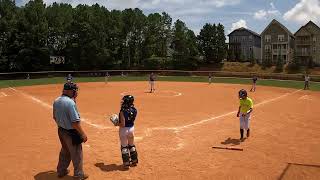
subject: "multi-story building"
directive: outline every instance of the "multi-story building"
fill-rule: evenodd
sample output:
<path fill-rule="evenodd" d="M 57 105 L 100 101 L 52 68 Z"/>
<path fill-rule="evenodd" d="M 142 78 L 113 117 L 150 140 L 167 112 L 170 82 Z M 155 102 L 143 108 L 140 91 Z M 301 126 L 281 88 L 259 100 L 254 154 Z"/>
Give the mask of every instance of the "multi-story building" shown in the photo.
<path fill-rule="evenodd" d="M 316 24 L 311 21 L 309 21 L 306 25 L 302 26 L 295 34 L 295 55 L 298 61 L 304 64 L 308 64 L 311 61 L 318 65 L 320 65 L 320 29 Z"/>
<path fill-rule="evenodd" d="M 264 30 L 261 34 L 261 46 L 262 44 L 261 53 L 261 57 L 262 61 L 267 60 L 269 60 L 272 64 L 276 64 L 279 59 L 280 59 L 284 62 L 282 63 L 287 63 L 291 61 L 294 53 L 293 54 L 294 48 L 294 35 L 283 25 L 279 22 L 277 20 L 273 19 L 271 22 Z"/>
<path fill-rule="evenodd" d="M 261 39 L 260 35 L 248 29 L 244 28 L 240 28 L 233 31 L 228 35 L 229 37 L 229 53 L 228 51 L 229 56 L 229 60 L 237 60 L 248 61 L 254 59 L 257 61 L 260 61 L 261 53 Z"/>

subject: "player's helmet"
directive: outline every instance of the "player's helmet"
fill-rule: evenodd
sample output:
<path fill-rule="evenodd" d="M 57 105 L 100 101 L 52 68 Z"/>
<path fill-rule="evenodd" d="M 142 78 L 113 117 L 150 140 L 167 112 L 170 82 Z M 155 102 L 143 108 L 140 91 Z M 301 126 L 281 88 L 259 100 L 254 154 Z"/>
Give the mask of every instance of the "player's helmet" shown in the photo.
<path fill-rule="evenodd" d="M 69 90 L 78 91 L 79 88 L 76 83 L 68 82 L 64 84 L 64 88 L 62 89 L 66 90 Z"/>
<path fill-rule="evenodd" d="M 122 107 L 124 108 L 128 108 L 133 105 L 134 99 L 135 98 L 131 95 L 125 95 L 122 99 Z"/>
<path fill-rule="evenodd" d="M 243 89 L 242 88 L 239 92 L 239 98 L 242 99 L 247 97 L 247 91 Z"/>

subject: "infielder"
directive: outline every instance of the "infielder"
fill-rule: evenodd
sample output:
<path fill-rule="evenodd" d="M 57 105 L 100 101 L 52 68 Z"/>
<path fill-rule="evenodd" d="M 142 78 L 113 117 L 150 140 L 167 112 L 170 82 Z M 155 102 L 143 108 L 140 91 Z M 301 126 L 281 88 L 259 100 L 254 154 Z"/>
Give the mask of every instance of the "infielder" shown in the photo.
<path fill-rule="evenodd" d="M 243 138 L 244 130 L 247 130 L 247 137 L 251 136 L 250 135 L 250 131 L 249 127 L 250 119 L 251 112 L 253 111 L 253 102 L 251 98 L 247 97 L 247 93 L 246 90 L 242 89 L 239 92 L 240 105 L 238 110 L 237 117 L 240 117 L 240 140 L 241 140 L 245 139 Z"/>
<path fill-rule="evenodd" d="M 122 156 L 123 164 L 125 168 L 129 168 L 131 162 L 133 166 L 136 166 L 138 162 L 138 156 L 136 148 L 134 142 L 134 124 L 137 114 L 137 110 L 134 106 L 133 101 L 134 103 L 134 97 L 131 95 L 127 95 L 122 98 L 121 107 L 121 109 L 119 115 L 120 124 L 119 125 L 119 134 L 121 145 L 121 152 Z"/>
<path fill-rule="evenodd" d="M 309 84 L 310 78 L 308 74 L 305 75 L 305 79 L 304 90 L 310 89 L 309 88 Z"/>
<path fill-rule="evenodd" d="M 255 75 L 252 79 L 253 82 L 252 87 L 250 91 L 253 92 L 255 92 L 256 88 L 256 83 L 258 79 Z"/>
<path fill-rule="evenodd" d="M 68 83 L 72 83 L 73 78 L 71 74 L 68 74 L 66 78 L 66 79 Z"/>
<path fill-rule="evenodd" d="M 151 73 L 149 77 L 150 90 L 150 94 L 151 93 L 155 91 L 154 85 L 155 87 L 155 83 L 156 77 L 154 73 Z"/>

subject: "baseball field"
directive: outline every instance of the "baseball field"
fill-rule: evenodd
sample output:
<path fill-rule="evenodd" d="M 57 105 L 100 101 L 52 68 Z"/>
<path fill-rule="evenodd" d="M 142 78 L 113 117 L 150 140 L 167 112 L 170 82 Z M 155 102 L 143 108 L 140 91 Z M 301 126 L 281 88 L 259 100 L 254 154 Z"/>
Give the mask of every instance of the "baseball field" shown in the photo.
<path fill-rule="evenodd" d="M 250 80 L 231 78 L 223 78 L 215 79 L 214 84 L 208 85 L 206 77 L 165 77 L 156 82 L 156 93 L 148 93 L 149 85 L 145 77 L 116 77 L 106 84 L 102 78 L 79 78 L 75 80 L 80 87 L 77 104 L 81 117 L 83 126 L 88 136 L 88 141 L 83 145 L 84 153 L 84 170 L 93 180 L 108 179 L 217 179 L 272 179 L 283 180 L 320 179 L 320 125 L 319 121 L 320 93 L 320 83 L 311 83 L 311 90 L 303 91 L 303 82 L 295 81 L 287 81 L 265 80 L 258 81 L 257 91 L 247 94 L 254 100 L 254 108 L 251 120 L 251 136 L 242 142 L 239 139 L 239 121 L 236 115 L 239 103 L 238 92 L 242 88 L 250 91 Z M 0 81 L 0 107 L 1 111 L 0 130 L 0 179 L 7 180 L 50 180 L 57 179 L 56 169 L 60 147 L 56 125 L 52 117 L 52 103 L 61 94 L 64 78 L 51 78 L 47 79 L 17 80 L 13 81 Z M 118 113 L 121 97 L 126 94 L 132 94 L 135 98 L 135 105 L 138 110 L 138 114 L 135 127 L 135 139 L 140 162 L 137 167 L 132 167 L 128 170 L 123 169 L 120 151 L 118 128 L 112 125 L 108 118 L 112 113 Z M 214 149 L 213 146 L 244 149 L 242 151 L 223 149 Z M 71 173 L 63 179 L 72 179 L 72 164 L 69 168 Z"/>

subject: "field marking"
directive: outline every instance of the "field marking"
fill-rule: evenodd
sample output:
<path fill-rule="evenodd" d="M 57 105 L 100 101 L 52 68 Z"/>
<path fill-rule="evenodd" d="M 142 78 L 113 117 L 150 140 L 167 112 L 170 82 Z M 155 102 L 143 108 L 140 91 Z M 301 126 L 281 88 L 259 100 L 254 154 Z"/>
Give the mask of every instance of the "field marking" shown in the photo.
<path fill-rule="evenodd" d="M 9 96 L 5 93 L 3 92 L 2 92 L 0 93 L 5 97 Z"/>
<path fill-rule="evenodd" d="M 199 125 L 224 117 L 228 116 L 232 114 L 234 114 L 238 111 L 232 111 L 218 116 L 216 116 L 193 123 L 181 126 L 173 127 L 163 127 L 147 128 L 144 132 L 146 137 L 152 136 L 152 131 L 155 130 L 166 130 L 173 131 L 176 135 L 176 137 L 175 137 L 178 141 L 176 148 L 171 149 L 174 150 L 179 150 L 183 148 L 185 144 L 184 145 L 184 140 L 178 136 L 179 133 L 185 129 L 195 126 Z M 52 106 L 46 103 L 35 97 L 18 90 L 14 89 L 15 88 L 10 87 L 13 91 L 21 93 L 21 94 L 30 99 L 40 104 L 45 107 L 52 109 Z M 255 107 L 258 107 L 268 103 L 276 101 L 283 98 L 301 91 L 302 90 L 297 90 L 295 91 L 290 93 L 286 93 L 278 97 L 263 101 L 255 105 Z M 108 127 L 92 123 L 87 119 L 83 118 L 82 117 L 83 122 L 84 122 L 89 125 L 98 129 L 111 129 L 114 127 Z M 141 136 L 135 138 L 139 141 L 140 141 L 144 139 L 144 138 L 145 137 Z"/>
<path fill-rule="evenodd" d="M 297 99 L 302 100 L 312 100 L 312 98 L 308 95 L 304 95 L 299 98 Z"/>
<path fill-rule="evenodd" d="M 29 99 L 35 102 L 48 109 L 53 109 L 52 105 L 50 105 L 47 103 L 33 96 L 11 87 L 8 87 L 12 90 L 18 93 L 19 93 L 28 99 Z M 81 118 L 81 122 L 83 122 L 89 125 L 98 129 L 112 129 L 113 127 L 99 125 L 99 124 L 92 123 L 90 120 L 84 117 L 85 118 Z"/>

